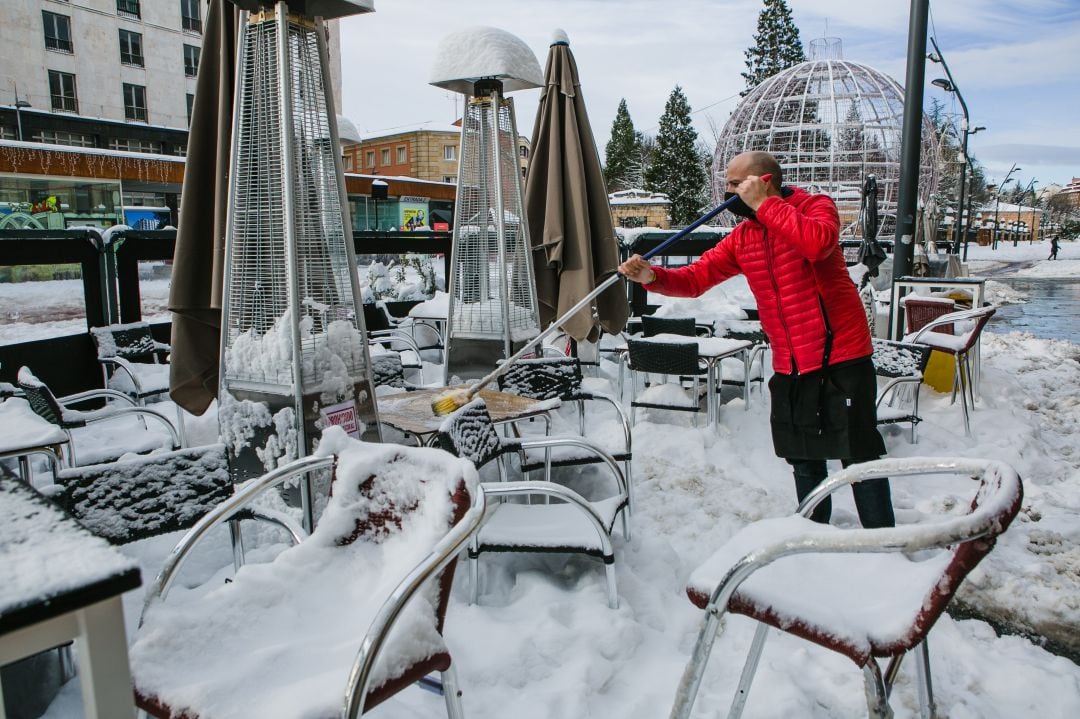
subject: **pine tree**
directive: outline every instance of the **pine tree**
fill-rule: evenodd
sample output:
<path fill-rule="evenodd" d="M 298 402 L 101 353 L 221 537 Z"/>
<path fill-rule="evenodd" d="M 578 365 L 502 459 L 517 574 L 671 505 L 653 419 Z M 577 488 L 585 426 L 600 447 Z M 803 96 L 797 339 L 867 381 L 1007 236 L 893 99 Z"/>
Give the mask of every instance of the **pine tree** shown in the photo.
<path fill-rule="evenodd" d="M 605 151 L 604 175 L 608 193 L 641 187 L 642 136 L 634 128 L 625 99 L 621 99 L 609 138 Z"/>
<path fill-rule="evenodd" d="M 697 148 L 698 136 L 691 123 L 691 108 L 681 88 L 676 86 L 669 98 L 659 124 L 659 130 L 649 164 L 644 177 L 646 190 L 667 194 L 671 202 L 671 222 L 676 225 L 688 224 L 698 217 L 706 206 L 708 182 L 704 164 Z"/>
<path fill-rule="evenodd" d="M 764 7 L 759 14 L 756 34 L 754 36 L 755 45 L 745 51 L 747 72 L 741 73 L 748 87 L 740 94 L 744 96 L 769 77 L 806 60 L 798 28 L 793 21 L 791 12 L 785 0 L 764 0 Z"/>

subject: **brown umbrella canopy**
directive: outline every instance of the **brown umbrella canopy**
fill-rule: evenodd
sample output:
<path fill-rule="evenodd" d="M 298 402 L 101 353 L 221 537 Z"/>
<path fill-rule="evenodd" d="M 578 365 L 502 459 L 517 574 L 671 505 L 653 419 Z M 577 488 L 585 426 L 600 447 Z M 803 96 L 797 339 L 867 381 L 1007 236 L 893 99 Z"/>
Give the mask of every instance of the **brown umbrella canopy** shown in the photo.
<path fill-rule="evenodd" d="M 525 207 L 534 250 L 534 271 L 536 276 L 541 325 L 545 327 L 618 270 L 619 254 L 598 152 L 587 115 L 575 61 L 563 34 L 550 48 L 542 93 L 532 138 L 532 153 L 526 182 Z M 601 294 L 594 303 L 601 328 L 613 335 L 623 329 L 629 312 L 624 287 L 619 282 Z M 575 340 L 596 340 L 600 332 L 589 309 L 582 310 L 561 326 Z"/>
<path fill-rule="evenodd" d="M 170 397 L 190 413 L 202 414 L 217 395 L 221 308 L 228 196 L 228 170 L 230 157 L 236 36 L 240 11 L 231 3 L 221 0 L 210 0 L 203 39 L 194 104 L 191 118 L 180 214 L 168 308 L 173 312 L 170 367 Z"/>

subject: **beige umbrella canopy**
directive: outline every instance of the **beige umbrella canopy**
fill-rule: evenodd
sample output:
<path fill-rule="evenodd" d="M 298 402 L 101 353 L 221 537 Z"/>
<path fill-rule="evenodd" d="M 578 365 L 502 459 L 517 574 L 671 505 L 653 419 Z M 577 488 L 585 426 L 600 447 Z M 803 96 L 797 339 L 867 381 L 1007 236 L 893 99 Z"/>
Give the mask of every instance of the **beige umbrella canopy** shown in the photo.
<path fill-rule="evenodd" d="M 195 98 L 190 124 L 186 163 L 168 309 L 173 313 L 170 366 L 170 396 L 178 405 L 195 414 L 202 414 L 217 395 L 221 307 L 227 209 L 236 43 L 239 9 L 225 0 L 210 0 L 203 39 Z"/>
<path fill-rule="evenodd" d="M 541 324 L 544 328 L 618 270 L 619 255 L 601 164 L 582 95 L 576 65 L 565 34 L 561 30 L 556 33 L 548 55 L 545 78 L 532 137 L 532 153 L 526 181 L 525 206 L 534 252 L 534 263 Z M 623 330 L 629 311 L 623 284 L 617 283 L 601 294 L 594 303 L 599 326 L 589 308 L 583 309 L 561 326 L 577 341 L 597 339 L 601 327 L 611 335 Z"/>

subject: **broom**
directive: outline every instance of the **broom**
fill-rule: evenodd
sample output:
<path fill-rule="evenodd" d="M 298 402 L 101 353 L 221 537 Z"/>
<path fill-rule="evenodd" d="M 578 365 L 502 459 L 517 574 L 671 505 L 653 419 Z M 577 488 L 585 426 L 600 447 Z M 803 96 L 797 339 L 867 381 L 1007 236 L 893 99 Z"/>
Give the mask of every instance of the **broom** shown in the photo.
<path fill-rule="evenodd" d="M 623 277 L 617 272 L 603 282 L 513 355 L 501 363 L 490 373 L 468 388 L 450 390 L 435 397 L 431 403 L 432 412 L 437 416 L 445 416 L 465 405 L 492 381 L 508 370 L 510 366 L 539 344 L 578 312 L 587 306 L 603 292 Z M 677 242 L 733 204 L 740 197 L 736 195 L 700 217 L 692 223 L 641 257 L 646 260 L 650 259 Z M 772 174 L 764 174 L 759 178 L 767 184 L 771 180 Z"/>

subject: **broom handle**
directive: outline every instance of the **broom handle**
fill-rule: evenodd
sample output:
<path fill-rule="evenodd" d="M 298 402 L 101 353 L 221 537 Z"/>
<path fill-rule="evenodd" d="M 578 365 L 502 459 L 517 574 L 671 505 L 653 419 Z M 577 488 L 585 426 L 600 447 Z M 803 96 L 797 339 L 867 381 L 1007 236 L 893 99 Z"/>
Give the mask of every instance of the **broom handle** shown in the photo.
<path fill-rule="evenodd" d="M 594 299 L 622 278 L 622 274 L 616 273 L 595 288 L 544 330 L 469 389 L 468 394 L 472 397 L 508 369 L 511 365 L 533 349 L 578 312 L 592 303 Z M 683 239 L 693 231 L 732 205 L 740 197 L 736 195 L 717 206 L 642 256 L 642 259 L 650 259 L 677 242 Z M 771 173 L 760 176 L 762 181 L 768 183 L 771 179 Z"/>

